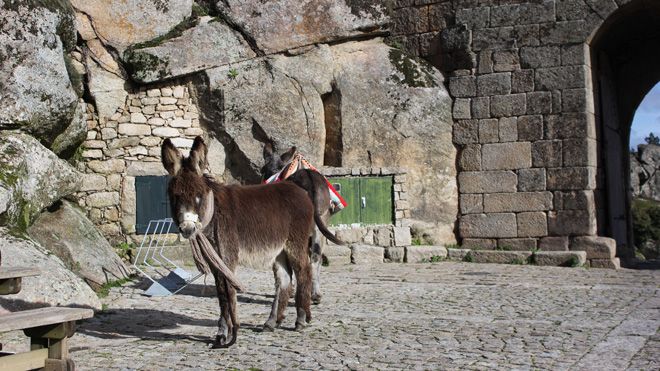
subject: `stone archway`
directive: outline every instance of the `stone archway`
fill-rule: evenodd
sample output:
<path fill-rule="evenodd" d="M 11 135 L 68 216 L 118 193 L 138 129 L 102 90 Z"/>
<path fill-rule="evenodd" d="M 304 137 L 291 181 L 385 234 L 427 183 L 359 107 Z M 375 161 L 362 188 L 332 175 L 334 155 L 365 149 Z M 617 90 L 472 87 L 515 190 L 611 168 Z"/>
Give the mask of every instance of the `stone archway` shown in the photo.
<path fill-rule="evenodd" d="M 634 255 L 631 208 L 630 166 L 628 148 L 632 120 L 636 109 L 646 94 L 660 79 L 660 26 L 660 2 L 643 1 L 634 1 L 612 13 L 594 34 L 590 41 L 592 76 L 598 159 L 596 201 L 598 234 L 614 238 L 617 243 L 617 255 L 627 261 Z"/>

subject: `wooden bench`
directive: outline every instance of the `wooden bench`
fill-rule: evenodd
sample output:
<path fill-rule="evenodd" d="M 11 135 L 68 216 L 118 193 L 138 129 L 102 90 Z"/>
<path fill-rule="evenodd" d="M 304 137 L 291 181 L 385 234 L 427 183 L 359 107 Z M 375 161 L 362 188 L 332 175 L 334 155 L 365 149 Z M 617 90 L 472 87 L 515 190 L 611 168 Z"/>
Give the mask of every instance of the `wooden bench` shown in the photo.
<path fill-rule="evenodd" d="M 34 268 L 14 267 L 0 267 L 0 295 L 4 295 L 15 294 L 21 291 L 21 287 L 22 277 L 33 276 L 39 275 L 39 270 Z"/>
<path fill-rule="evenodd" d="M 75 333 L 76 321 L 92 317 L 94 313 L 92 309 L 58 307 L 45 307 L 37 309 L 27 310 L 0 315 L 0 333 L 17 330 L 22 330 L 30 339 L 30 351 L 16 354 L 0 354 L 0 371 L 9 370 L 25 370 L 39 368 L 50 370 L 72 371 L 75 366 L 68 356 L 68 338 Z M 0 293 L 4 294 L 11 293 L 17 293 L 21 288 L 21 277 L 37 275 L 39 270 L 24 268 L 0 268 Z"/>

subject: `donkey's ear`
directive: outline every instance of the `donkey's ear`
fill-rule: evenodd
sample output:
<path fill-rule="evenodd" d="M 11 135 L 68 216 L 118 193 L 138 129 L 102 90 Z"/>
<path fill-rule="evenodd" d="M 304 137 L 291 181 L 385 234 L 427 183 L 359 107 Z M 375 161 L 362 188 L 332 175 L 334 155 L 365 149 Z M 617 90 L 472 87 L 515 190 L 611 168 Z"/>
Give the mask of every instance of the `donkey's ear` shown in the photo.
<path fill-rule="evenodd" d="M 181 168 L 182 160 L 182 155 L 179 150 L 175 147 L 169 138 L 164 140 L 161 149 L 161 156 L 162 162 L 164 167 L 171 176 L 175 176 Z"/>
<path fill-rule="evenodd" d="M 263 159 L 267 161 L 272 158 L 274 149 L 272 143 L 269 142 L 265 144 L 263 150 Z"/>
<path fill-rule="evenodd" d="M 282 161 L 282 162 L 286 163 L 290 161 L 293 157 L 296 152 L 296 148 L 297 147 L 293 146 L 287 152 L 283 153 L 280 157 Z"/>
<path fill-rule="evenodd" d="M 202 175 L 204 170 L 207 166 L 207 155 L 208 149 L 201 136 L 197 136 L 194 140 L 191 151 L 189 156 L 192 164 L 199 175 Z"/>

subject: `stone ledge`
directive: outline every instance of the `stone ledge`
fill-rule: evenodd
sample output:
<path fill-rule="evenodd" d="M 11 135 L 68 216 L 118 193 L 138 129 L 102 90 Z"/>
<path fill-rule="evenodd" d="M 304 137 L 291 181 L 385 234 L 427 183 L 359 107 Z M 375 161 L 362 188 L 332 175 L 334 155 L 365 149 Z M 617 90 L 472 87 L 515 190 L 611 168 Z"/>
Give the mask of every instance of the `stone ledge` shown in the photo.
<path fill-rule="evenodd" d="M 471 261 L 477 263 L 487 263 L 510 264 L 525 264 L 530 261 L 532 255 L 532 251 L 512 251 L 490 250 L 474 250 L 469 253 L 471 260 L 466 256 L 466 261 Z"/>
<path fill-rule="evenodd" d="M 546 266 L 578 267 L 583 266 L 586 262 L 587 253 L 583 251 L 573 251 L 569 252 L 563 251 L 542 251 L 533 253 L 533 261 L 535 265 Z"/>
<path fill-rule="evenodd" d="M 351 262 L 354 264 L 363 265 L 376 264 L 380 264 L 384 263 L 384 251 L 383 247 L 378 246 L 366 245 L 356 245 L 350 245 L 351 253 Z"/>
<path fill-rule="evenodd" d="M 405 249 L 405 262 L 410 263 L 417 263 L 426 262 L 430 261 L 432 257 L 439 257 L 443 259 L 448 256 L 448 250 L 443 246 L 429 246 L 423 245 L 421 246 L 407 246 Z"/>
<path fill-rule="evenodd" d="M 346 265 L 351 264 L 351 248 L 345 246 L 341 246 L 332 244 L 327 244 L 323 249 L 323 256 L 328 265 L 334 266 L 335 265 Z"/>
<path fill-rule="evenodd" d="M 613 258 L 611 259 L 590 259 L 588 264 L 590 268 L 596 268 L 615 269 L 617 270 L 621 268 L 619 258 Z"/>

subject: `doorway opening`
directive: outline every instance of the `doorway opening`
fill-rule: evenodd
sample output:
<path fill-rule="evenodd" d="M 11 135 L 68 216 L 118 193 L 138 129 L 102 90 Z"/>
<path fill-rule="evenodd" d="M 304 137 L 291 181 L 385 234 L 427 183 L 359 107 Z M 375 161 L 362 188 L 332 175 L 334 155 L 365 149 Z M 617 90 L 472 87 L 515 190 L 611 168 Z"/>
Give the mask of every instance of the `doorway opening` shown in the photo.
<path fill-rule="evenodd" d="M 660 29 L 657 25 L 660 18 L 660 2 L 650 2 L 637 1 L 621 7 L 606 20 L 591 40 L 591 61 L 594 96 L 598 158 L 596 200 L 598 234 L 611 237 L 617 241 L 617 256 L 627 263 L 634 258 L 635 250 L 633 228 L 632 207 L 630 147 L 631 126 L 636 109 L 645 96 L 660 79 Z"/>

